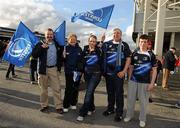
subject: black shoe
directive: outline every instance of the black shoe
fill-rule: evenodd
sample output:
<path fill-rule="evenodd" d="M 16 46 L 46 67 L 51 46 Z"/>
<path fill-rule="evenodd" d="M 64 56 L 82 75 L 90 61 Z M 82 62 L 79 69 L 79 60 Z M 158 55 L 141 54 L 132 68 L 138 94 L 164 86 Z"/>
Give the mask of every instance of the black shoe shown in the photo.
<path fill-rule="evenodd" d="M 152 103 L 153 102 L 152 98 L 149 98 L 149 103 Z"/>
<path fill-rule="evenodd" d="M 114 110 L 112 111 L 107 110 L 103 112 L 104 117 L 105 116 L 108 116 L 115 113 Z"/>
<path fill-rule="evenodd" d="M 44 107 L 39 110 L 44 113 L 49 113 L 49 107 Z"/>
<path fill-rule="evenodd" d="M 122 116 L 116 115 L 114 118 L 115 123 L 116 122 L 119 122 L 123 119 Z"/>
<path fill-rule="evenodd" d="M 56 112 L 60 114 L 63 114 L 64 112 L 62 108 L 58 109 L 56 109 Z"/>

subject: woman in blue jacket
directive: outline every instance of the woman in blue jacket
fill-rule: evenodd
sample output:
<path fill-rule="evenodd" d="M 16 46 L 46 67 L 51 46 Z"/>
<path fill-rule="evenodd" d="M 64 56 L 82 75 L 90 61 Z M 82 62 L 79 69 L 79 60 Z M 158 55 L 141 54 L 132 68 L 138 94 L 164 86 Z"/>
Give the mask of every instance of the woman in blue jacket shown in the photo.
<path fill-rule="evenodd" d="M 76 109 L 76 105 L 78 100 L 78 89 L 80 81 L 80 78 L 75 80 L 74 78 L 73 80 L 74 74 L 74 73 L 78 72 L 78 64 L 80 61 L 81 56 L 82 52 L 82 50 L 78 44 L 77 41 L 77 36 L 74 34 L 69 34 L 68 39 L 68 43 L 66 47 L 65 45 L 63 56 L 64 54 L 64 65 L 65 75 L 66 85 L 64 98 L 63 105 L 63 110 L 64 112 L 68 112 L 69 111 L 69 107 L 74 110 Z"/>

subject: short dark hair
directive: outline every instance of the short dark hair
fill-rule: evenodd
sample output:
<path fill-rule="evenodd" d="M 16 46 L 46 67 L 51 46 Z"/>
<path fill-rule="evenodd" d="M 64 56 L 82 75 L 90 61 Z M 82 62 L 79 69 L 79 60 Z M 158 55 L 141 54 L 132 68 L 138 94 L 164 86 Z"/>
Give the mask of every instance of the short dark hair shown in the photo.
<path fill-rule="evenodd" d="M 138 38 L 140 39 L 144 39 L 149 40 L 149 38 L 147 34 L 143 34 Z"/>
<path fill-rule="evenodd" d="M 50 31 L 54 34 L 54 32 L 52 28 L 48 28 L 45 32 L 45 36 L 47 32 Z"/>
<path fill-rule="evenodd" d="M 88 39 L 89 40 L 91 38 L 95 38 L 93 39 L 97 40 L 97 37 L 95 35 L 91 34 L 90 35 Z"/>
<path fill-rule="evenodd" d="M 47 31 L 52 31 L 53 33 L 53 29 L 52 28 L 48 28 Z"/>

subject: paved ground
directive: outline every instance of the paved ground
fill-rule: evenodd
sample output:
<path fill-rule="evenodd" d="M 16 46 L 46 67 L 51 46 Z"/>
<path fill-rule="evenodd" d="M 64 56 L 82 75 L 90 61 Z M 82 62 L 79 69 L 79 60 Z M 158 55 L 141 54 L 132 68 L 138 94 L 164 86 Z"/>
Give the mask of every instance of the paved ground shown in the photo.
<path fill-rule="evenodd" d="M 138 103 L 136 106 L 134 119 L 128 123 L 121 122 L 117 123 L 113 121 L 114 115 L 108 117 L 104 117 L 101 113 L 105 110 L 106 102 L 106 93 L 104 85 L 104 82 L 101 82 L 96 91 L 95 95 L 96 113 L 90 117 L 85 118 L 84 122 L 80 123 L 75 120 L 78 115 L 78 110 L 74 111 L 72 109 L 69 113 L 61 115 L 56 113 L 53 108 L 53 104 L 52 93 L 49 89 L 50 94 L 50 98 L 51 110 L 50 114 L 46 114 L 42 113 L 38 110 L 40 106 L 39 101 L 39 96 L 40 90 L 37 85 L 31 85 L 29 81 L 28 71 L 28 67 L 22 68 L 16 68 L 18 77 L 13 80 L 5 80 L 5 76 L 7 65 L 1 62 L 0 67 L 0 128 L 138 128 L 139 126 L 138 115 L 139 107 Z M 153 93 L 154 102 L 149 105 L 149 113 L 147 117 L 147 124 L 146 128 L 180 128 L 180 109 L 175 109 L 174 105 L 179 98 L 180 100 L 180 85 L 174 84 L 176 85 L 172 85 L 171 90 L 167 91 L 162 90 L 159 85 Z M 79 95 L 79 100 L 78 109 L 82 104 L 84 96 L 84 91 L 81 91 Z M 126 90 L 127 84 L 125 84 L 125 109 L 126 107 Z M 64 89 L 64 77 L 62 72 L 62 83 Z M 174 75 L 175 78 L 179 78 L 180 75 Z M 64 95 L 64 90 L 63 88 L 62 93 Z M 175 80 L 178 81 L 179 79 Z"/>

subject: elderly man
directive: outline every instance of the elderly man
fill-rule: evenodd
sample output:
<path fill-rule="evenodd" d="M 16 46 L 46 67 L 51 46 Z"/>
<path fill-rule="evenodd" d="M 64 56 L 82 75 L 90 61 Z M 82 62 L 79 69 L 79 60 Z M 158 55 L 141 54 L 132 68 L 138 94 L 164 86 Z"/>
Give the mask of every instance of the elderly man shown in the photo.
<path fill-rule="evenodd" d="M 42 41 L 37 44 L 33 50 L 32 55 L 34 58 L 38 58 L 38 66 L 39 80 L 39 84 L 41 88 L 41 93 L 40 97 L 41 107 L 40 111 L 48 113 L 49 112 L 48 101 L 48 87 L 50 86 L 52 90 L 54 98 L 55 106 L 57 113 L 61 114 L 63 113 L 61 97 L 61 91 L 59 78 L 58 76 L 61 69 L 62 63 L 62 59 L 63 47 L 60 47 L 54 40 L 54 34 L 52 29 L 50 27 L 45 33 L 45 40 L 44 42 Z"/>
<path fill-rule="evenodd" d="M 123 87 L 124 81 L 124 77 L 130 64 L 130 60 L 131 52 L 127 43 L 121 40 L 122 33 L 121 30 L 119 28 L 115 28 L 113 31 L 113 39 L 107 42 L 103 43 L 102 49 L 103 53 L 104 67 L 103 65 L 105 80 L 106 78 L 106 86 L 108 97 L 108 103 L 107 110 L 102 113 L 104 114 L 102 115 L 107 116 L 114 113 L 114 106 L 116 102 L 116 114 L 114 120 L 115 121 L 121 121 L 122 119 L 123 110 L 124 104 L 124 92 Z"/>

